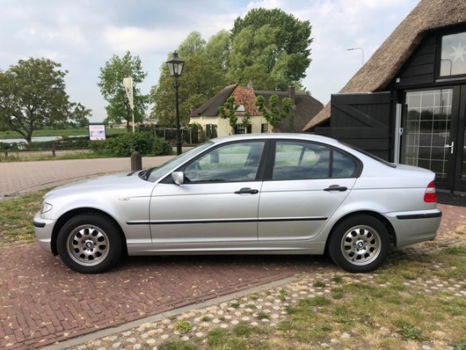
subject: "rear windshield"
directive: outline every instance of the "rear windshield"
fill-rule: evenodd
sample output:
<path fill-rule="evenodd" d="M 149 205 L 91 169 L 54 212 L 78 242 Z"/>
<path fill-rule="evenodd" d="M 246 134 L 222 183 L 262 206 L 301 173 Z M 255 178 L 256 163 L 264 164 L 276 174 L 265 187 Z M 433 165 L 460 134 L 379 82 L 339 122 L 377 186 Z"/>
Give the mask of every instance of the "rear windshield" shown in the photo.
<path fill-rule="evenodd" d="M 396 164 L 389 162 L 366 151 L 352 145 L 342 142 L 339 142 L 342 144 L 363 154 L 383 164 L 393 168 L 396 168 L 397 166 Z"/>

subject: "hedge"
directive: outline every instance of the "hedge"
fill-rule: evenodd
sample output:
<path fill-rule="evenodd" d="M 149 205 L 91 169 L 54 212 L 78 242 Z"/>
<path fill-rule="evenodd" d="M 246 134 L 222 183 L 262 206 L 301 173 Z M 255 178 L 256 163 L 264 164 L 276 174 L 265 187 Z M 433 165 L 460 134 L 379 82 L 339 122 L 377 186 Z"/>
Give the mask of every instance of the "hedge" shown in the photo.
<path fill-rule="evenodd" d="M 172 148 L 168 142 L 161 138 L 155 136 L 150 133 L 140 132 L 135 134 L 129 133 L 120 135 L 100 141 L 92 141 L 90 144 L 90 148 L 96 152 L 99 153 L 111 156 L 122 157 L 129 157 L 133 151 L 137 151 L 144 155 L 164 155 L 171 154 Z"/>

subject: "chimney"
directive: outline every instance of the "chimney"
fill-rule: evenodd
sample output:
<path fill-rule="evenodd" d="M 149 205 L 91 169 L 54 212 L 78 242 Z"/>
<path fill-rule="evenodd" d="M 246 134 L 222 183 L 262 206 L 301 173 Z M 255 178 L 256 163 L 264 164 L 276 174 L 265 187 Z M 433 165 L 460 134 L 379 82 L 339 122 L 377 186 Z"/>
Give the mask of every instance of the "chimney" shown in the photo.
<path fill-rule="evenodd" d="M 295 87 L 291 85 L 289 85 L 288 90 L 288 96 L 291 100 L 293 105 L 295 105 L 296 95 L 295 91 Z"/>
<path fill-rule="evenodd" d="M 247 85 L 248 90 L 249 89 L 253 89 L 253 83 L 250 79 Z"/>

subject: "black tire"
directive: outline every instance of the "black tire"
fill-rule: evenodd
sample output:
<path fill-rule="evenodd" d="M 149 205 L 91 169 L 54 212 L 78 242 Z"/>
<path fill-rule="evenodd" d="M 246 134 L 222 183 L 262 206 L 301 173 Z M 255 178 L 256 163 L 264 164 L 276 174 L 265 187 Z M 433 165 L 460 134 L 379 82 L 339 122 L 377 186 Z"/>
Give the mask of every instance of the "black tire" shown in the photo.
<path fill-rule="evenodd" d="M 378 268 L 385 260 L 390 248 L 390 244 L 389 233 L 385 225 L 378 219 L 372 216 L 360 214 L 349 217 L 338 224 L 333 230 L 329 239 L 328 246 L 328 251 L 330 256 L 335 263 L 346 271 L 358 273 L 372 271 Z"/>
<path fill-rule="evenodd" d="M 106 271 L 115 265 L 119 260 L 123 251 L 123 244 L 120 229 L 114 222 L 102 216 L 95 214 L 82 214 L 71 218 L 63 225 L 58 234 L 57 239 L 57 248 L 58 254 L 64 263 L 73 270 L 82 273 L 98 273 Z"/>

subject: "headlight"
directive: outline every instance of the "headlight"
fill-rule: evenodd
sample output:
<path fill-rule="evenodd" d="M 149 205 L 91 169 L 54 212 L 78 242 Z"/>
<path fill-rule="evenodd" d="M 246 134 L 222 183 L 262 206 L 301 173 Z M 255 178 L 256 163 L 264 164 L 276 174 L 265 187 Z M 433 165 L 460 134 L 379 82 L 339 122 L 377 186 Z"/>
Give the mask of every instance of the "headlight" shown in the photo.
<path fill-rule="evenodd" d="M 47 212 L 51 210 L 53 207 L 50 203 L 44 202 L 42 205 L 41 212 L 42 214 Z"/>

